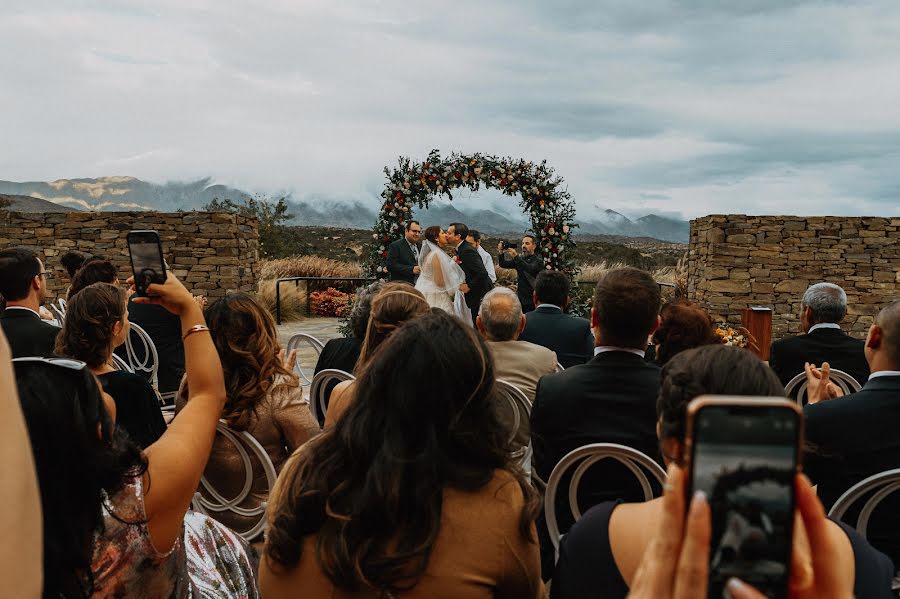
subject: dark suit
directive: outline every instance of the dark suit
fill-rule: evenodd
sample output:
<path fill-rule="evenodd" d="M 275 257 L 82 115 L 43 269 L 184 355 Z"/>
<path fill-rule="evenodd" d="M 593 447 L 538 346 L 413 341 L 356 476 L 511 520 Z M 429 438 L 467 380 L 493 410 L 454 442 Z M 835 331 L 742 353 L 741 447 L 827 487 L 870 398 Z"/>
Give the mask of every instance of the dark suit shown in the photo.
<path fill-rule="evenodd" d="M 418 276 L 413 271 L 414 267 L 418 266 L 418 260 L 405 237 L 401 238 L 393 242 L 388 246 L 387 267 L 390 274 L 390 280 L 395 281 L 405 281 L 414 285 Z"/>
<path fill-rule="evenodd" d="M 465 274 L 466 283 L 469 287 L 469 292 L 465 294 L 465 300 L 473 315 L 473 322 L 478 313 L 481 301 L 486 294 L 494 287 L 485 268 L 484 263 L 476 248 L 464 240 L 456 250 L 460 265 Z"/>
<path fill-rule="evenodd" d="M 541 345 L 555 352 L 560 363 L 565 368 L 588 362 L 593 354 L 594 338 L 590 328 L 590 323 L 586 319 L 564 314 L 560 308 L 554 306 L 544 305 L 527 314 L 525 328 L 518 339 Z"/>
<path fill-rule="evenodd" d="M 863 385 L 867 379 L 870 371 L 864 355 L 864 341 L 852 337 L 837 329 L 826 328 L 816 330 L 808 334 L 785 338 L 773 343 L 770 352 L 769 364 L 785 386 L 796 375 L 804 372 L 804 362 L 810 362 L 818 366 L 827 361 L 831 367 L 847 372 Z"/>
<path fill-rule="evenodd" d="M 511 259 L 507 258 L 507 252 L 500 252 L 498 259 L 499 267 L 517 270 L 517 295 L 522 306 L 523 312 L 529 312 L 535 309 L 533 297 L 535 278 L 545 268 L 544 261 L 541 257 L 534 254 L 527 255 L 520 254 Z"/>
<path fill-rule="evenodd" d="M 810 446 L 805 461 L 805 470 L 814 483 L 818 485 L 817 494 L 827 509 L 851 486 L 867 477 L 885 470 L 900 468 L 900 375 L 871 378 L 859 392 L 843 397 L 808 405 L 804 409 L 806 420 L 806 438 Z M 868 528 L 868 539 L 875 547 L 884 552 L 896 562 L 900 564 L 900 496 L 892 494 L 874 512 Z"/>
<path fill-rule="evenodd" d="M 7 308 L 0 316 L 0 324 L 9 342 L 13 358 L 36 356 L 49 356 L 54 354 L 54 349 L 57 336 L 62 329 L 46 322 L 30 310 L 14 308 Z"/>
<path fill-rule="evenodd" d="M 632 447 L 659 461 L 658 444 L 656 434 L 656 402 L 660 384 L 660 367 L 645 362 L 639 355 L 620 351 L 611 351 L 599 354 L 586 364 L 575 366 L 563 372 L 543 377 L 538 384 L 530 421 L 534 456 L 533 467 L 543 481 L 547 481 L 555 465 L 570 451 L 590 443 L 616 443 Z M 583 510 L 602 501 L 621 498 L 630 501 L 644 501 L 643 495 L 632 473 L 620 464 L 606 460 L 591 468 L 582 480 L 578 498 Z M 568 507 L 568 486 L 571 476 L 562 478 L 557 497 L 557 515 L 561 532 L 565 532 L 574 522 Z M 545 578 L 552 573 L 552 550 L 544 523 L 540 522 L 538 526 L 542 549 L 542 562 Z"/>
<path fill-rule="evenodd" d="M 315 367 L 314 374 L 326 369 L 337 369 L 353 374 L 358 359 L 362 348 L 363 340 L 353 337 L 341 338 L 328 340 L 321 352 Z M 325 390 L 325 406 L 328 407 L 331 393 L 338 383 L 336 381 L 329 384 Z M 319 425 L 324 426 L 324 414 L 319 415 Z"/>

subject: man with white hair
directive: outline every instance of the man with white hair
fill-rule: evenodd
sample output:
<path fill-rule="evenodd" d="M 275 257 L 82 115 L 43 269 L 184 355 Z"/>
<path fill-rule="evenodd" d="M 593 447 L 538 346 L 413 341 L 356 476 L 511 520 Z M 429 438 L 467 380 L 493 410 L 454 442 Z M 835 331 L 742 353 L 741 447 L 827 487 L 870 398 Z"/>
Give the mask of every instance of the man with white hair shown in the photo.
<path fill-rule="evenodd" d="M 494 357 L 495 365 L 495 377 L 513 384 L 524 392 L 527 397 L 533 402 L 538 381 L 542 376 L 555 372 L 557 363 L 557 356 L 554 352 L 542 346 L 518 339 L 526 323 L 521 304 L 515 292 L 505 287 L 499 287 L 490 291 L 482 300 L 476 323 L 478 329 L 486 339 Z"/>
<path fill-rule="evenodd" d="M 864 342 L 848 335 L 842 331 L 839 324 L 846 314 L 847 306 L 847 295 L 840 286 L 825 282 L 811 285 L 802 297 L 800 320 L 802 335 L 784 338 L 772 344 L 769 361 L 770 366 L 785 385 L 796 375 L 804 372 L 805 363 L 820 365 L 827 361 L 832 368 L 847 372 L 862 384 L 870 375 L 864 352 Z"/>

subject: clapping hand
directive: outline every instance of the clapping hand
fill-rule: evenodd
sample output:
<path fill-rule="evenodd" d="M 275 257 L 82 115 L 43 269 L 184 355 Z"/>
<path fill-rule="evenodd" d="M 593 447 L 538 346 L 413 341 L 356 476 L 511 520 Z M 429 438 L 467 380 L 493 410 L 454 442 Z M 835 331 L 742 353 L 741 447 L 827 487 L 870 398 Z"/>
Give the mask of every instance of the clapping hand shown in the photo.
<path fill-rule="evenodd" d="M 830 366 L 828 362 L 824 362 L 819 370 L 814 364 L 805 363 L 804 369 L 807 377 L 807 396 L 809 404 L 813 404 L 838 397 L 843 396 L 842 389 L 830 381 Z"/>
<path fill-rule="evenodd" d="M 286 355 L 286 350 L 282 349 L 278 352 L 277 356 L 284 368 L 288 370 L 293 371 L 296 365 L 297 359 L 297 350 L 295 349 Z"/>

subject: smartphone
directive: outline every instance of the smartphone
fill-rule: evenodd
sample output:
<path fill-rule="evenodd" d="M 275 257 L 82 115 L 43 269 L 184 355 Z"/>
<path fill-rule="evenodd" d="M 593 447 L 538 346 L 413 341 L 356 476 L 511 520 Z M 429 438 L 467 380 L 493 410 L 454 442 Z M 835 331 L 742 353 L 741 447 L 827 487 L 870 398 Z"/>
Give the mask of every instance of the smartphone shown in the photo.
<path fill-rule="evenodd" d="M 799 469 L 803 422 L 802 412 L 796 403 L 780 398 L 761 398 L 705 396 L 692 400 L 687 409 L 688 424 L 685 450 L 689 458 L 688 499 L 697 491 L 705 491 L 712 513 L 708 598 L 721 598 L 727 581 L 734 576 L 754 586 L 769 598 L 787 599 L 795 505 L 795 476 Z"/>
<path fill-rule="evenodd" d="M 162 284 L 166 282 L 166 267 L 163 256 L 160 238 L 156 231 L 148 230 L 137 230 L 127 233 L 127 242 L 133 271 L 136 294 L 140 296 L 148 296 L 147 288 L 151 283 Z"/>

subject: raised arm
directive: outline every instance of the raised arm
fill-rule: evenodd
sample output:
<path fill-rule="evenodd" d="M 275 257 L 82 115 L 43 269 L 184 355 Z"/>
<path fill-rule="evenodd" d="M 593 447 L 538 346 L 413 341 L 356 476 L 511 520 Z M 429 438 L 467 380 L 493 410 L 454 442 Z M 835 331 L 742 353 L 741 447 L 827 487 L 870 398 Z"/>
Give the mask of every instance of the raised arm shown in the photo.
<path fill-rule="evenodd" d="M 211 450 L 217 423 L 221 415 L 226 395 L 220 358 L 207 330 L 189 333 L 184 340 L 186 379 L 189 391 L 189 400 L 161 438 L 145 450 L 149 465 L 145 478 L 145 507 L 149 531 L 155 547 L 160 551 L 168 551 L 180 533 L 184 516 L 196 491 Z M 147 292 L 158 295 L 152 298 L 134 298 L 134 302 L 159 304 L 180 317 L 183 336 L 206 322 L 201 309 L 178 279 L 170 271 L 165 285 L 150 285 Z"/>

